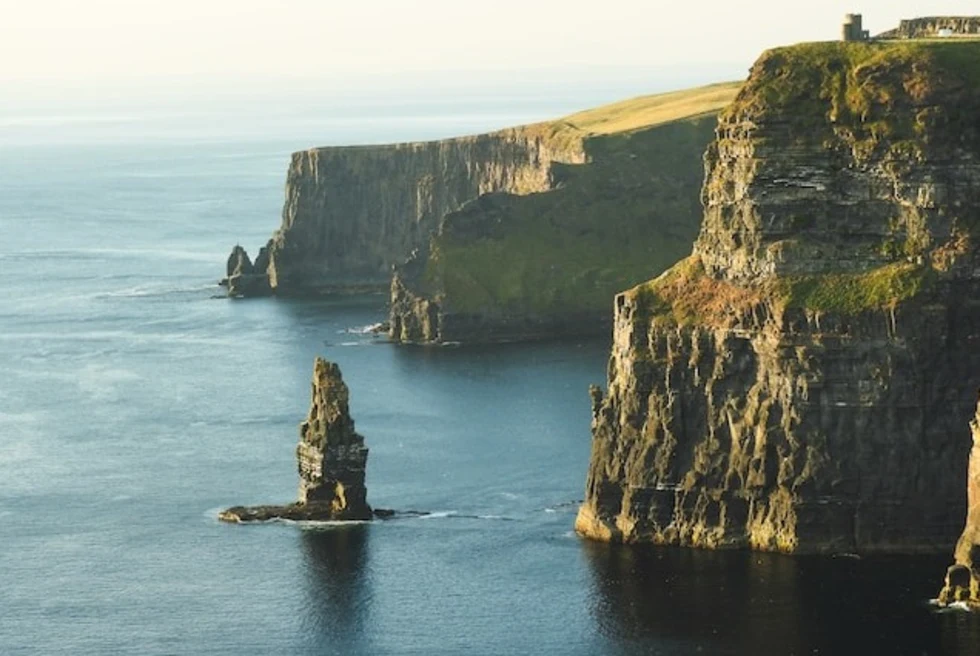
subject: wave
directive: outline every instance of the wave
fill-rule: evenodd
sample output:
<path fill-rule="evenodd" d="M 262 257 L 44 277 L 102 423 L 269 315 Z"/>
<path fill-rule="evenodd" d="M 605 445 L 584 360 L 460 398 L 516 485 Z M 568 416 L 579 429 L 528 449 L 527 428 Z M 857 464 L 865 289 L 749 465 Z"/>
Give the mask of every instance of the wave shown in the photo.
<path fill-rule="evenodd" d="M 345 334 L 368 335 L 376 334 L 384 324 L 379 322 L 380 323 L 376 323 L 358 327 L 352 327 L 337 331 L 340 334 Z"/>
<path fill-rule="evenodd" d="M 214 263 L 222 261 L 226 256 L 210 252 L 169 249 L 139 248 L 100 248 L 72 248 L 27 250 L 3 254 L 2 258 L 12 260 L 60 259 L 73 260 L 103 260 L 109 258 L 129 258 L 134 257 L 142 259 L 150 258 L 177 261 L 186 261 Z"/>
<path fill-rule="evenodd" d="M 938 599 L 930 599 L 928 603 L 937 608 L 937 613 L 946 613 L 961 612 L 972 613 L 973 611 L 967 602 L 960 601 L 952 603 L 944 607 L 940 606 Z"/>
<path fill-rule="evenodd" d="M 145 284 L 96 294 L 93 298 L 135 298 L 162 297 L 184 295 L 198 295 L 204 292 L 214 292 L 217 286 L 212 282 L 205 284 L 200 283 L 192 285 L 179 285 Z"/>
<path fill-rule="evenodd" d="M 419 520 L 420 519 L 436 519 L 452 517 L 456 515 L 456 511 L 437 511 L 417 516 Z"/>

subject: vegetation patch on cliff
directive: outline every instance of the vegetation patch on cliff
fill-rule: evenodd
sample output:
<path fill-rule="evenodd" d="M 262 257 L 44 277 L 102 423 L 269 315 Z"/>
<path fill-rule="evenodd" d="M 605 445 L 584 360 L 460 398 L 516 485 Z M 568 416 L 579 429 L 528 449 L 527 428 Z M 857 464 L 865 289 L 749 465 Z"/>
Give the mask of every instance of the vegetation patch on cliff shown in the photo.
<path fill-rule="evenodd" d="M 767 51 L 756 63 L 749 80 L 733 103 L 723 111 L 726 117 L 742 117 L 751 121 L 783 121 L 795 127 L 794 136 L 802 140 L 827 140 L 836 137 L 850 143 L 857 154 L 870 155 L 879 144 L 885 143 L 899 155 L 907 155 L 926 143 L 932 125 L 939 121 L 968 120 L 946 110 L 952 93 L 959 89 L 980 87 L 980 41 L 888 41 L 807 43 Z"/>
<path fill-rule="evenodd" d="M 892 307 L 925 291 L 935 275 L 931 267 L 908 263 L 892 263 L 860 274 L 832 274 L 809 276 L 798 276 L 779 279 L 773 287 L 787 307 L 795 307 L 824 312 L 858 313 L 865 310 Z"/>
<path fill-rule="evenodd" d="M 938 275 L 930 266 L 907 263 L 888 264 L 864 273 L 778 277 L 757 285 L 740 285 L 724 280 L 716 279 L 706 274 L 697 256 L 690 256 L 657 278 L 637 286 L 625 293 L 633 300 L 641 320 L 666 321 L 678 325 L 702 324 L 717 327 L 731 326 L 754 307 L 769 303 L 776 307 L 804 309 L 813 311 L 855 314 L 869 310 L 892 307 L 927 291 Z"/>
<path fill-rule="evenodd" d="M 554 165 L 553 174 L 558 184 L 555 190 L 531 195 L 491 194 L 480 197 L 445 218 L 439 234 L 433 238 L 423 276 L 424 292 L 440 301 L 445 312 L 533 315 L 608 311 L 614 294 L 666 269 L 689 252 L 702 213 L 698 194 L 703 173 L 701 153 L 714 134 L 715 116 L 709 115 L 670 122 L 650 128 L 591 137 L 584 143 L 591 160 L 585 165 Z"/>
<path fill-rule="evenodd" d="M 544 122 L 513 129 L 526 135 L 543 139 L 552 148 L 559 151 L 583 149 L 589 137 L 622 133 L 651 128 L 676 121 L 715 115 L 735 98 L 743 83 L 739 81 L 714 84 L 692 89 L 642 96 L 575 113 L 557 120 Z"/>
<path fill-rule="evenodd" d="M 746 311 L 764 302 L 765 290 L 760 287 L 741 286 L 724 280 L 719 280 L 707 275 L 698 257 L 694 254 L 678 263 L 659 277 L 625 292 L 632 299 L 642 320 L 665 321 L 681 326 L 702 323 L 714 326 L 729 326 Z"/>

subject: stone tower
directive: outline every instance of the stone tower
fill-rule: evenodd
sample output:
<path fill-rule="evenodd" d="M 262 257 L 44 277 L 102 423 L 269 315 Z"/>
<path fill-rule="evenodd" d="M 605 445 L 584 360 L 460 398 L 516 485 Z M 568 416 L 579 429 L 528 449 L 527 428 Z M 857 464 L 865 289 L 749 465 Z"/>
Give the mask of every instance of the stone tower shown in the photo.
<path fill-rule="evenodd" d="M 846 14 L 842 29 L 842 40 L 846 42 L 868 40 L 869 33 L 863 29 L 863 19 L 861 14 Z"/>

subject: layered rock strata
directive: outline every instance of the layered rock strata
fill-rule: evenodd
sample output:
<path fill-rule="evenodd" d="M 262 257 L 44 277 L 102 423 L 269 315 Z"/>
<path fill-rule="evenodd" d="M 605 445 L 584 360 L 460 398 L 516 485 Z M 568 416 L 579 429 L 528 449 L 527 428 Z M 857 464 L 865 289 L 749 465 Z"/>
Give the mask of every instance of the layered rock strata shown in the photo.
<path fill-rule="evenodd" d="M 348 407 L 349 391 L 336 364 L 317 358 L 314 368 L 311 406 L 308 417 L 300 426 L 300 441 L 296 450 L 300 483 L 297 503 L 284 506 L 233 507 L 220 513 L 220 519 L 231 522 L 258 521 L 278 518 L 298 520 L 368 520 L 374 515 L 366 500 L 365 474 L 368 451 L 363 437 L 356 432 Z"/>
<path fill-rule="evenodd" d="M 234 298 L 262 296 L 269 295 L 272 291 L 269 285 L 269 280 L 264 268 L 268 265 L 268 257 L 266 249 L 261 250 L 254 265 L 245 249 L 239 245 L 236 245 L 229 256 L 226 267 L 226 277 L 220 281 L 220 285 L 227 287 L 229 296 Z"/>
<path fill-rule="evenodd" d="M 956 546 L 954 556 L 955 563 L 947 571 L 944 586 L 939 595 L 938 600 L 940 604 L 945 606 L 955 603 L 964 603 L 976 610 L 980 608 L 980 405 L 978 405 L 976 413 L 970 424 L 972 435 L 972 449 L 970 453 L 967 480 L 967 513 L 965 526 Z"/>
<path fill-rule="evenodd" d="M 976 239 L 980 223 L 980 43 L 809 43 L 767 52 L 759 59 L 735 102 L 722 113 L 716 139 L 707 153 L 703 223 L 692 255 L 658 278 L 617 296 L 607 395 L 593 392 L 593 445 L 584 503 L 575 524 L 581 535 L 603 540 L 801 552 L 943 552 L 955 541 L 965 510 L 962 492 L 969 448 L 968 425 L 980 380 L 980 263 Z"/>
<path fill-rule="evenodd" d="M 312 295 L 332 292 L 388 289 L 392 266 L 405 260 L 414 250 L 425 246 L 444 215 L 481 194 L 502 191 L 521 195 L 552 189 L 551 166 L 553 162 L 577 163 L 585 159 L 579 143 L 551 138 L 543 126 L 528 126 L 488 134 L 437 141 L 372 146 L 326 147 L 293 153 L 288 171 L 281 225 L 266 245 L 267 259 L 255 267 L 255 273 L 265 275 L 270 291 L 280 295 Z"/>
<path fill-rule="evenodd" d="M 699 189 L 703 178 L 703 151 L 714 136 L 717 110 L 733 98 L 738 85 L 729 84 L 629 101 L 567 118 L 561 129 L 581 140 L 584 164 L 551 163 L 552 189 L 529 195 L 502 193 L 484 194 L 447 215 L 429 244 L 396 272 L 391 288 L 390 337 L 401 342 L 488 342 L 601 334 L 609 328 L 608 304 L 617 291 L 664 271 L 688 252 L 700 221 Z M 649 106 L 675 98 L 673 111 L 648 114 Z"/>
<path fill-rule="evenodd" d="M 929 38 L 936 37 L 946 33 L 952 36 L 975 36 L 980 35 L 980 16 L 938 16 L 901 20 L 898 28 L 881 34 L 878 38 L 910 39 Z"/>

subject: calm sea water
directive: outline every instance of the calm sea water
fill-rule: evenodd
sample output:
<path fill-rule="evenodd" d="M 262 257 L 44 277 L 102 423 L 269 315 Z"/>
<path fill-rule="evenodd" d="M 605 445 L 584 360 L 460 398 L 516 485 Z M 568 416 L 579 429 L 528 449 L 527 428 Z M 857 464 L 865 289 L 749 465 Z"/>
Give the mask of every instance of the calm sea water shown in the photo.
<path fill-rule="evenodd" d="M 947 558 L 829 559 L 615 547 L 582 542 L 570 530 L 583 487 L 589 451 L 587 384 L 604 379 L 606 341 L 475 348 L 398 348 L 360 331 L 385 316 L 383 296 L 313 302 L 233 301 L 215 297 L 225 255 L 236 240 L 254 249 L 276 227 L 288 151 L 316 143 L 429 137 L 537 117 L 530 111 L 516 117 L 454 116 L 428 120 L 394 117 L 270 126 L 259 139 L 216 128 L 198 133 L 166 118 L 146 123 L 9 122 L 0 126 L 0 418 L 0 654 L 980 654 L 979 622 L 964 613 L 935 613 L 926 603 L 937 589 Z M 353 526 L 221 525 L 215 513 L 225 505 L 289 501 L 297 491 L 293 450 L 307 407 L 313 356 L 339 361 L 351 389 L 353 414 L 370 447 L 369 498 L 375 506 L 432 511 L 430 517 Z"/>

